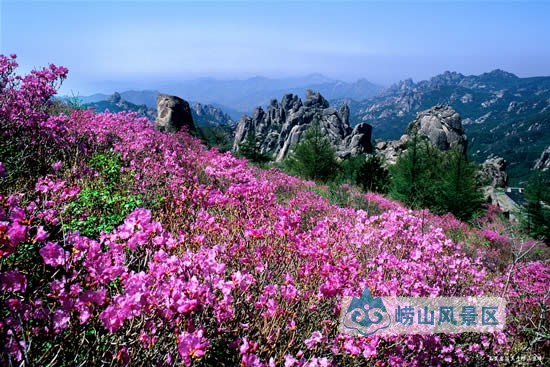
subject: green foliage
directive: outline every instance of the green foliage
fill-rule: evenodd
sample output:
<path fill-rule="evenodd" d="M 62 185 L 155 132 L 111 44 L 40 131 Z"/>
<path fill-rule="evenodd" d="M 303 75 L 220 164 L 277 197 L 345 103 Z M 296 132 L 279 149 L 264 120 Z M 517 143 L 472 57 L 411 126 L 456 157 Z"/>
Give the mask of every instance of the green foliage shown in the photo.
<path fill-rule="evenodd" d="M 339 168 L 338 173 L 335 179 L 336 182 L 341 183 L 352 184 L 356 184 L 358 179 L 359 172 L 362 168 L 365 160 L 365 155 L 358 155 L 360 156 L 349 157 L 343 160 L 339 164 Z"/>
<path fill-rule="evenodd" d="M 124 187 L 123 183 L 126 178 L 122 176 L 120 155 L 110 152 L 103 154 L 96 154 L 89 160 L 89 166 L 98 171 L 99 175 L 89 182 L 81 191 L 76 200 L 67 205 L 65 212 L 71 220 L 64 225 L 66 229 L 79 232 L 86 236 L 96 238 L 102 231 L 109 232 L 122 222 L 127 215 L 142 204 L 141 196 L 130 194 Z"/>
<path fill-rule="evenodd" d="M 390 191 L 391 196 L 414 208 L 428 208 L 436 213 L 444 213 L 451 212 L 459 219 L 468 220 L 480 210 L 483 199 L 479 184 L 477 180 L 477 166 L 468 162 L 462 152 L 458 150 L 453 150 L 442 152 L 425 140 L 419 137 L 417 133 L 413 131 L 406 153 L 398 159 L 397 163 L 391 168 L 392 181 Z"/>
<path fill-rule="evenodd" d="M 366 191 L 372 191 L 380 193 L 387 193 L 389 188 L 390 182 L 389 172 L 383 164 L 382 160 L 379 156 L 373 155 L 367 155 L 357 174 L 356 183 Z"/>
<path fill-rule="evenodd" d="M 120 157 L 118 154 L 112 152 L 108 152 L 104 154 L 97 154 L 92 157 L 89 162 L 89 167 L 98 170 L 101 176 L 105 179 L 106 183 L 110 185 L 114 185 L 119 182 L 121 166 L 121 162 Z"/>
<path fill-rule="evenodd" d="M 392 181 L 390 189 L 391 196 L 414 208 L 432 207 L 437 188 L 438 170 L 440 162 L 440 155 L 439 151 L 423 138 L 419 136 L 417 132 L 411 132 L 410 139 L 406 153 L 400 157 L 395 165 L 390 170 Z"/>
<path fill-rule="evenodd" d="M 350 207 L 367 211 L 368 213 L 372 213 L 378 210 L 376 204 L 369 202 L 359 191 L 355 191 L 353 188 L 346 184 L 339 184 L 335 182 L 331 182 L 326 186 L 318 186 L 311 189 L 314 193 L 327 199 L 332 204 L 343 208 Z M 381 212 L 377 212 L 378 215 Z"/>
<path fill-rule="evenodd" d="M 338 171 L 338 163 L 336 157 L 335 150 L 323 133 L 318 123 L 314 122 L 310 128 L 304 133 L 304 138 L 295 146 L 294 150 L 286 160 L 285 165 L 289 172 L 312 180 L 326 182 L 334 178 Z"/>
<path fill-rule="evenodd" d="M 471 218 L 480 209 L 483 202 L 483 197 L 477 179 L 477 166 L 468 162 L 462 152 L 458 150 L 451 150 L 443 154 L 443 158 L 440 169 L 441 175 L 441 179 L 436 183 L 440 185 L 440 191 L 436 197 L 436 212 L 451 212 L 458 218 L 463 220 Z"/>
<path fill-rule="evenodd" d="M 380 193 L 387 193 L 390 184 L 388 171 L 384 166 L 380 157 L 372 154 L 366 154 L 347 158 L 340 163 L 339 172 L 336 181 L 340 183 L 346 183 L 356 185 L 360 187 L 365 191 L 372 191 Z"/>
<path fill-rule="evenodd" d="M 546 243 L 550 245 L 550 174 L 543 172 L 539 172 L 534 175 L 532 175 L 525 190 L 525 194 L 527 201 L 522 214 L 522 226 L 527 233 L 534 238 L 542 240 Z"/>
<path fill-rule="evenodd" d="M 210 148 L 212 147 L 216 147 L 222 152 L 226 152 L 232 149 L 232 142 L 230 138 L 230 132 L 226 131 L 224 128 L 215 126 L 204 126 L 199 128 L 203 142 Z"/>
<path fill-rule="evenodd" d="M 255 129 L 251 128 L 249 132 L 245 141 L 239 145 L 239 155 L 247 159 L 252 162 L 261 164 L 269 162 L 270 158 L 266 155 L 262 153 L 260 147 L 260 143 L 257 139 Z"/>
<path fill-rule="evenodd" d="M 68 116 L 75 110 L 84 110 L 90 107 L 82 101 L 78 96 L 74 95 L 63 100 L 61 99 L 56 99 L 52 100 L 49 106 L 48 113 L 53 116 L 56 116 L 62 114 Z"/>

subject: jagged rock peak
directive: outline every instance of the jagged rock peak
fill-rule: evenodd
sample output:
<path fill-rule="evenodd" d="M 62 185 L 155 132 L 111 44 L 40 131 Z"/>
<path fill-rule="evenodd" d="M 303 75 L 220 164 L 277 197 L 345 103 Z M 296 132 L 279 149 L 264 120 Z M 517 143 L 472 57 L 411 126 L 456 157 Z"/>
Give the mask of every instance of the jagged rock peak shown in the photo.
<path fill-rule="evenodd" d="M 117 104 L 121 102 L 122 101 L 122 97 L 119 92 L 115 92 L 108 98 L 108 102 L 115 104 Z"/>
<path fill-rule="evenodd" d="M 431 142 L 441 150 L 447 150 L 453 147 L 457 147 L 461 149 L 466 153 L 467 143 L 467 138 L 464 132 L 460 115 L 450 106 L 439 105 L 418 113 L 416 119 L 409 124 L 407 128 L 407 134 L 410 135 L 415 129 L 420 134 L 428 137 Z"/>
<path fill-rule="evenodd" d="M 321 92 L 310 90 L 312 89 L 307 89 L 306 92 L 306 99 L 303 106 L 309 107 L 328 108 L 329 106 L 329 102 L 319 93 Z"/>
<path fill-rule="evenodd" d="M 195 127 L 190 106 L 188 102 L 179 97 L 165 94 L 159 94 L 157 98 L 157 114 L 156 125 L 159 130 L 174 132 L 180 131 L 183 127 L 187 128 L 190 132 L 195 131 Z"/>
<path fill-rule="evenodd" d="M 283 96 L 280 103 L 276 100 L 271 100 L 265 111 L 260 107 L 256 108 L 252 117 L 243 116 L 237 125 L 233 149 L 236 153 L 240 146 L 252 132 L 255 136 L 259 144 L 260 151 L 278 161 L 283 160 L 300 140 L 303 134 L 314 122 L 319 123 L 320 128 L 337 151 L 338 156 L 343 157 L 372 151 L 370 140 L 372 128 L 367 123 L 356 129 L 352 129 L 349 124 L 349 109 L 348 105 L 343 105 L 337 110 L 330 107 L 328 101 L 317 91 L 307 90 L 305 103 L 297 95 L 287 94 Z"/>

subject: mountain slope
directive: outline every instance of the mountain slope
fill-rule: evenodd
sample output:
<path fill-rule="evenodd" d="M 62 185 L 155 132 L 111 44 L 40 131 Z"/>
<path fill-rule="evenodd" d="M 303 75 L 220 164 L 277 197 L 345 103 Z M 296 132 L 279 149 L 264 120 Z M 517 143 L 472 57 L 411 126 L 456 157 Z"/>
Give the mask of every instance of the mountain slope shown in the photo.
<path fill-rule="evenodd" d="M 509 163 L 509 172 L 513 183 L 526 176 L 534 161 L 550 141 L 550 77 L 521 78 L 501 70 L 494 71 L 476 76 L 467 76 L 454 72 L 446 72 L 428 80 L 415 83 L 410 79 L 397 83 L 380 95 L 363 101 L 350 104 L 352 123 L 367 122 L 373 125 L 373 134 L 375 138 L 398 139 L 406 128 L 407 124 L 416 117 L 416 113 L 436 105 L 450 105 L 461 115 L 469 141 L 469 154 L 475 161 L 482 161 L 492 154 L 503 156 Z"/>

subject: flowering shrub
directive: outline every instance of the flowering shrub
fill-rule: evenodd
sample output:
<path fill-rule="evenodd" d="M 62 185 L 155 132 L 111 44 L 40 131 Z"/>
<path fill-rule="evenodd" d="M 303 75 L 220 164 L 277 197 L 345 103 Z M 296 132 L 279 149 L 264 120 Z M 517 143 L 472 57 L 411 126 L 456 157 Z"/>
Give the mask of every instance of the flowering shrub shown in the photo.
<path fill-rule="evenodd" d="M 26 90 L 4 81 L 2 112 L 2 126 L 13 131 L 35 124 L 30 138 L 41 137 L 42 145 L 80 154 L 51 162 L 43 172 L 21 173 L 6 167 L 14 182 L 22 175 L 33 183 L 20 193 L 0 192 L 0 330 L 3 365 L 95 365 L 110 361 L 123 365 L 227 365 L 260 366 L 410 365 L 489 364 L 494 356 L 524 348 L 531 353 L 543 351 L 549 341 L 532 338 L 522 325 L 532 320 L 539 333 L 549 322 L 539 311 L 548 305 L 547 289 L 550 267 L 547 261 L 523 262 L 514 257 L 502 269 L 489 267 L 475 251 L 477 244 L 464 242 L 471 238 L 506 242 L 470 227 L 450 216 L 439 217 L 426 211 L 412 211 L 379 195 L 354 193 L 350 188 L 344 188 L 347 201 L 360 194 L 364 209 L 332 205 L 313 183 L 287 176 L 278 170 L 261 170 L 227 153 L 205 147 L 187 133 L 167 134 L 154 130 L 148 121 L 131 113 L 103 114 L 77 110 L 64 119 L 43 114 L 47 98 L 38 100 Z M 337 332 L 341 296 L 358 296 L 366 286 L 376 296 L 462 296 L 491 295 L 508 297 L 512 320 L 504 333 L 356 338 Z M 86 195 L 91 189 L 140 199 L 117 213 Z M 50 81 L 64 69 L 51 67 L 45 76 L 36 72 L 24 78 L 42 97 L 54 94 L 40 78 Z M 14 58 L 0 58 L 1 81 L 14 78 Z M 109 218 L 108 226 L 94 232 L 74 223 L 98 224 L 89 218 Z M 21 101 L 30 101 L 27 115 L 17 115 Z M 63 128 L 62 138 L 55 132 Z M 10 142 L 17 145 L 17 135 Z"/>

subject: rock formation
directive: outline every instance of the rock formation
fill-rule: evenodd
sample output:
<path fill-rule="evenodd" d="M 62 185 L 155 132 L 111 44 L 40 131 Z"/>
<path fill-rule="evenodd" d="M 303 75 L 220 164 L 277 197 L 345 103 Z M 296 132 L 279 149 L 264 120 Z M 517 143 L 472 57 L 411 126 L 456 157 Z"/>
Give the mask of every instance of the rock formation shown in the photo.
<path fill-rule="evenodd" d="M 339 110 L 329 107 L 329 103 L 318 91 L 306 90 L 306 98 L 303 102 L 298 96 L 291 94 L 284 95 L 280 103 L 276 99 L 272 100 L 265 111 L 260 107 L 256 108 L 252 117 L 243 116 L 238 123 L 236 130 L 233 150 L 238 151 L 240 146 L 247 138 L 252 131 L 255 135 L 257 140 L 260 144 L 260 151 L 278 161 L 282 161 L 292 150 L 312 123 L 317 122 L 327 138 L 335 148 L 338 156 L 342 158 L 372 151 L 371 140 L 371 126 L 364 123 L 357 125 L 353 130 L 349 124 L 349 109 L 348 105 L 342 105 Z"/>
<path fill-rule="evenodd" d="M 535 163 L 534 168 L 534 169 L 544 171 L 546 171 L 550 169 L 550 146 L 547 146 Z"/>
<path fill-rule="evenodd" d="M 188 129 L 189 132 L 194 132 L 196 129 L 193 120 L 191 109 L 188 102 L 176 96 L 172 96 L 164 94 L 159 94 L 157 98 L 157 114 L 156 125 L 159 130 L 171 132 L 176 132 L 184 128 Z"/>
<path fill-rule="evenodd" d="M 399 140 L 391 141 L 380 141 L 376 143 L 376 153 L 380 155 L 387 164 L 395 164 L 399 155 L 404 152 L 411 133 L 415 130 L 422 136 L 427 137 L 431 143 L 443 151 L 456 147 L 466 154 L 467 144 L 467 139 L 463 129 L 460 115 L 452 108 L 448 106 L 435 106 L 427 110 L 418 113 L 416 119 L 409 123 L 405 134 Z"/>
<path fill-rule="evenodd" d="M 405 152 L 408 140 L 408 135 L 403 135 L 400 140 L 392 141 L 377 141 L 375 146 L 375 150 L 376 154 L 380 156 L 383 162 L 387 165 L 392 165 L 396 163 L 400 155 Z"/>
<path fill-rule="evenodd" d="M 502 188 L 506 187 L 507 181 L 506 165 L 506 161 L 501 157 L 489 157 L 486 161 L 481 164 L 480 175 L 481 180 L 490 186 L 495 188 L 499 187 Z"/>
<path fill-rule="evenodd" d="M 441 150 L 444 151 L 454 147 L 457 147 L 465 153 L 467 148 L 467 137 L 465 136 L 460 115 L 451 107 L 438 105 L 433 107 L 428 110 L 418 113 L 416 119 L 409 124 L 407 128 L 407 134 L 411 134 L 412 131 L 416 129 L 418 133 L 429 138 L 432 144 L 436 146 Z"/>

